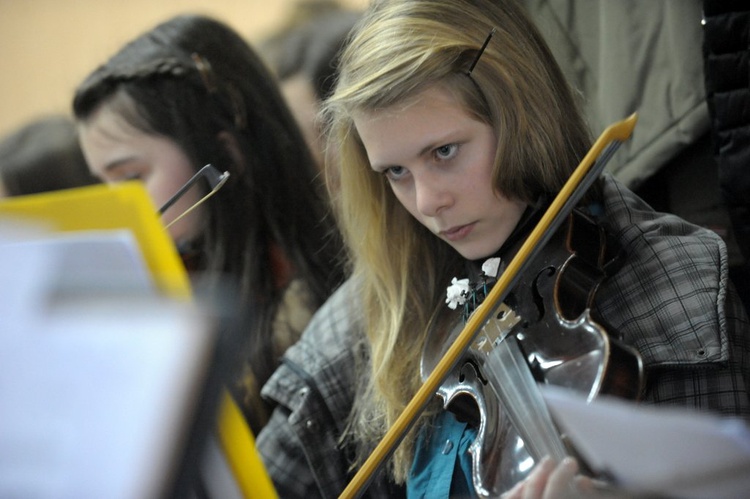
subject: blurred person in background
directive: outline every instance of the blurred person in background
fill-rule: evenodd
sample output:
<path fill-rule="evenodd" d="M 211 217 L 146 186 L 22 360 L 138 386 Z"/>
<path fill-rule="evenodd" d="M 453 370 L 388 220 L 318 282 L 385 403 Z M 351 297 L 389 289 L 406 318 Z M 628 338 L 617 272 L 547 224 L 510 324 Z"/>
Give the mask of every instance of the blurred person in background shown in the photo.
<path fill-rule="evenodd" d="M 281 90 L 305 137 L 319 165 L 324 164 L 324 141 L 318 117 L 321 103 L 331 94 L 335 81 L 339 55 L 345 45 L 349 31 L 361 16 L 361 12 L 345 8 L 338 2 L 327 0 L 297 2 L 288 21 L 275 33 L 259 43 L 259 52 L 279 78 Z"/>
<path fill-rule="evenodd" d="M 75 124 L 68 116 L 54 114 L 32 120 L 5 136 L 0 143 L 0 197 L 16 196 L 40 193 L 95 184 L 99 182 L 89 171 L 79 144 Z"/>

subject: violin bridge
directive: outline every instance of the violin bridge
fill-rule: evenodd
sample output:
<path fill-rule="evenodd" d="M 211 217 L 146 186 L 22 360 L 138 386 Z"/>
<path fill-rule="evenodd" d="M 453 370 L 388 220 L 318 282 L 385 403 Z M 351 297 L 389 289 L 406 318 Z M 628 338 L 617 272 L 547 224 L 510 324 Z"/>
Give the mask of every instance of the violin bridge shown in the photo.
<path fill-rule="evenodd" d="M 511 308 L 506 303 L 501 303 L 493 317 L 489 319 L 478 334 L 473 344 L 473 348 L 485 354 L 489 354 L 498 343 L 502 342 L 515 326 L 521 321 L 521 317 Z"/>

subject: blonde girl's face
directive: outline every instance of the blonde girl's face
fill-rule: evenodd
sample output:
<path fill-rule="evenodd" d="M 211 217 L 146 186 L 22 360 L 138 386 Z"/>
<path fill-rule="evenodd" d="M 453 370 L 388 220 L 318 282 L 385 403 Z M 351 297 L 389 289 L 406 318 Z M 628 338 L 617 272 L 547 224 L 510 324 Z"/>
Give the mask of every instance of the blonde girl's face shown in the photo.
<path fill-rule="evenodd" d="M 405 107 L 397 106 L 380 111 L 355 114 L 355 125 L 366 151 L 372 170 L 386 177 L 396 197 L 409 213 L 434 234 L 449 244 L 465 258 L 473 260 L 488 257 L 497 251 L 507 239 L 519 221 L 526 207 L 525 203 L 498 194 L 493 187 L 492 177 L 497 141 L 494 130 L 467 113 L 455 96 L 441 86 L 432 86 L 422 92 Z"/>
<path fill-rule="evenodd" d="M 195 171 L 188 157 L 177 144 L 165 137 L 147 134 L 129 125 L 104 104 L 87 121 L 79 126 L 79 136 L 83 152 L 92 174 L 108 184 L 131 179 L 141 180 L 157 208 L 162 206 L 191 178 Z M 206 215 L 204 207 L 200 206 L 168 228 L 176 245 L 196 239 L 201 232 Z M 202 189 L 194 187 L 164 213 L 162 219 L 167 225 L 200 199 Z"/>

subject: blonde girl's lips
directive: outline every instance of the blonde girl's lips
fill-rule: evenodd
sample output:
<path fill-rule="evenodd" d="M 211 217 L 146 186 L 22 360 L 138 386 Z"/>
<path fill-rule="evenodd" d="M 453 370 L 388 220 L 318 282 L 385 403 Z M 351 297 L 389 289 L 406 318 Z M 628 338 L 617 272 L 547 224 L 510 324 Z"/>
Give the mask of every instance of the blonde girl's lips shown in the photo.
<path fill-rule="evenodd" d="M 474 224 L 469 224 L 453 228 L 445 231 L 441 231 L 440 234 L 442 237 L 449 241 L 454 242 L 458 241 L 464 238 L 473 230 Z"/>

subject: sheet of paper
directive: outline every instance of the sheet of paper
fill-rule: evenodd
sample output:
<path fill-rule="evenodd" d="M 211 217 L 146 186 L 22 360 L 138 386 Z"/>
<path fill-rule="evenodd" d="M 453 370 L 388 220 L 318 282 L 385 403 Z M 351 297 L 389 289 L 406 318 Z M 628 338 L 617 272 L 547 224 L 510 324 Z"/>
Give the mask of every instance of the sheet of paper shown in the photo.
<path fill-rule="evenodd" d="M 132 238 L 123 232 L 71 233 L 60 236 L 6 228 L 0 232 L 0 441 L 0 497 L 48 499 L 103 497 L 114 499 L 158 497 L 169 481 L 208 369 L 216 334 L 206 315 L 188 301 L 168 299 L 153 292 L 152 284 Z"/>
<path fill-rule="evenodd" d="M 691 410 L 637 405 L 631 402 L 604 396 L 598 398 L 589 404 L 581 397 L 567 390 L 545 386 L 543 392 L 554 418 L 590 465 L 596 469 L 608 471 L 624 487 L 635 492 L 656 493 L 671 497 L 729 499 L 748 497 L 750 489 L 750 429 L 746 423 L 738 419 L 728 419 Z"/>
<path fill-rule="evenodd" d="M 96 288 L 111 288 L 122 290 L 129 288 L 139 292 L 149 292 L 156 293 L 156 288 L 146 266 L 134 236 L 129 230 L 94 230 L 53 233 L 38 237 L 32 237 L 4 244 L 5 250 L 23 253 L 30 251 L 46 251 L 54 260 L 55 267 L 45 275 L 46 286 L 54 292 L 65 293 L 81 290 L 88 292 Z"/>
<path fill-rule="evenodd" d="M 184 306 L 166 303 L 135 301 L 66 304 L 50 315 L 39 329 L 5 339 L 0 350 L 0 497 L 69 498 L 93 497 L 128 498 L 155 497 L 166 483 L 190 414 L 194 411 L 196 392 L 206 371 L 211 337 L 206 323 Z"/>
<path fill-rule="evenodd" d="M 27 225 L 20 225 L 0 219 L 0 319 L 0 338 L 25 324 L 32 323 L 39 314 L 38 307 L 48 292 L 50 275 L 56 270 L 55 255 L 46 248 L 35 246 L 24 248 L 18 246 L 24 242 L 43 233 L 41 229 Z"/>

